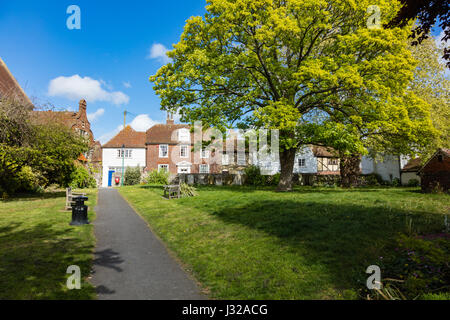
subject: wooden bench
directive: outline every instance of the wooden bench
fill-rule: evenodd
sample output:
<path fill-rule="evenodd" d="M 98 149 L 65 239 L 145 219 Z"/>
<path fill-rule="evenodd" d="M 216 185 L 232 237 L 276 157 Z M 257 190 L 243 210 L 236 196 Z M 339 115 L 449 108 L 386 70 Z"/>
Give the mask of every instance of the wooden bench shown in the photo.
<path fill-rule="evenodd" d="M 68 187 L 70 188 L 66 188 L 66 204 L 65 208 L 66 210 L 70 210 L 72 209 L 72 205 L 75 203 L 73 199 L 75 197 L 82 196 L 86 196 L 86 194 L 84 193 L 76 193 L 72 192 L 72 188 Z"/>
<path fill-rule="evenodd" d="M 164 197 L 165 197 L 169 198 L 167 199 L 180 198 L 180 186 L 178 185 L 165 185 L 164 188 Z"/>

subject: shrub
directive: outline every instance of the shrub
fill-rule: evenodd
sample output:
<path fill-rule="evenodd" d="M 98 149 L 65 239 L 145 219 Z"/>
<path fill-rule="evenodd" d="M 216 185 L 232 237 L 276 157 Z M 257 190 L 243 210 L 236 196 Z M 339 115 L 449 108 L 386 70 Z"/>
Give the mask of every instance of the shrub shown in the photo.
<path fill-rule="evenodd" d="M 159 171 L 157 170 L 153 170 L 148 172 L 147 172 L 144 178 L 143 177 L 143 182 L 146 184 L 152 184 L 167 185 L 169 182 L 169 172 L 163 170 Z"/>
<path fill-rule="evenodd" d="M 183 184 L 180 184 L 180 192 L 183 197 L 190 197 L 198 195 L 196 188 L 193 186 L 189 186 L 189 185 L 185 183 L 181 183 Z"/>
<path fill-rule="evenodd" d="M 392 185 L 393 187 L 397 187 L 401 186 L 401 182 L 399 178 L 394 178 L 392 181 Z"/>
<path fill-rule="evenodd" d="M 250 165 L 244 169 L 245 180 L 245 184 L 248 185 L 257 186 L 261 186 L 265 184 L 265 178 L 261 173 L 260 168 L 254 165 Z"/>
<path fill-rule="evenodd" d="M 418 179 L 410 179 L 407 184 L 408 187 L 416 187 L 420 185 L 420 183 Z"/>
<path fill-rule="evenodd" d="M 124 175 L 124 185 L 136 185 L 140 183 L 141 177 L 141 170 L 139 166 L 137 167 L 127 167 L 127 168 Z"/>
<path fill-rule="evenodd" d="M 69 185 L 70 187 L 75 188 L 95 188 L 97 185 L 96 180 L 91 176 L 89 172 L 85 167 L 81 165 L 77 165 L 75 170 L 72 172 L 71 177 L 71 181 Z"/>

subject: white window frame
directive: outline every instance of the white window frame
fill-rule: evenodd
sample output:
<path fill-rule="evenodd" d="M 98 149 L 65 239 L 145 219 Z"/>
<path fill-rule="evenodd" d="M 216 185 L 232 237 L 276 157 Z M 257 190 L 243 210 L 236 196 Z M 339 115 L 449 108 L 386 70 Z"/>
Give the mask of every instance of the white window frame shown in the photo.
<path fill-rule="evenodd" d="M 239 152 L 237 154 L 237 164 L 240 165 L 246 165 L 246 157 L 245 153 Z"/>
<path fill-rule="evenodd" d="M 209 150 L 205 149 L 202 149 L 201 152 L 201 158 L 204 159 L 208 159 L 209 157 Z"/>
<path fill-rule="evenodd" d="M 302 168 L 306 167 L 306 159 L 304 158 L 299 158 L 298 161 L 298 166 Z"/>
<path fill-rule="evenodd" d="M 165 172 L 169 172 L 169 164 L 158 164 L 158 172 L 160 172 L 162 168 L 168 168 L 166 169 L 167 171 Z"/>
<path fill-rule="evenodd" d="M 200 164 L 199 167 L 199 173 L 205 174 L 210 173 L 210 168 L 209 164 Z M 206 166 L 206 170 L 202 170 L 202 168 L 205 168 Z"/>
<path fill-rule="evenodd" d="M 189 146 L 187 145 L 180 145 L 180 158 L 189 158 Z M 182 150 L 185 149 L 186 151 L 184 157 L 182 154 Z"/>
<path fill-rule="evenodd" d="M 169 145 L 167 144 L 160 144 L 159 147 L 159 158 L 168 158 L 169 152 Z M 162 154 L 162 148 L 160 147 L 165 146 L 166 146 L 167 150 L 166 148 L 166 154 L 164 157 Z"/>
<path fill-rule="evenodd" d="M 222 156 L 222 165 L 229 165 L 230 161 L 229 160 L 229 154 L 225 153 L 223 153 Z"/>

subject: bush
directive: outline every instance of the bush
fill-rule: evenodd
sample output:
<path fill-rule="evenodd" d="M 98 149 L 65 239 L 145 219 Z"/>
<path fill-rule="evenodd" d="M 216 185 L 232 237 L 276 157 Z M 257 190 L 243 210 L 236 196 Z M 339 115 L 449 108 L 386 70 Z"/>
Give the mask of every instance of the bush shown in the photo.
<path fill-rule="evenodd" d="M 154 170 L 147 172 L 144 178 L 143 179 L 143 183 L 148 184 L 152 184 L 167 185 L 169 182 L 169 172 L 167 172 L 163 170 L 159 171 L 157 170 Z"/>
<path fill-rule="evenodd" d="M 124 185 L 136 185 L 140 183 L 141 177 L 141 170 L 139 166 L 137 167 L 127 167 L 127 168 L 124 175 Z"/>
<path fill-rule="evenodd" d="M 420 183 L 418 179 L 410 179 L 407 184 L 408 187 L 416 187 L 420 185 Z"/>
<path fill-rule="evenodd" d="M 183 197 L 189 197 L 196 196 L 197 194 L 196 188 L 193 186 L 189 186 L 189 185 L 185 183 L 181 183 L 183 184 L 180 184 L 180 192 Z"/>
<path fill-rule="evenodd" d="M 97 186 L 96 180 L 91 176 L 89 172 L 85 167 L 81 165 L 77 165 L 75 171 L 72 172 L 71 177 L 71 181 L 69 185 L 70 187 L 83 189 L 84 188 L 96 188 Z"/>
<path fill-rule="evenodd" d="M 261 186 L 265 184 L 265 177 L 261 174 L 260 169 L 260 168 L 254 165 L 253 165 L 246 167 L 244 170 L 245 180 L 245 184 L 248 185 L 257 186 Z"/>

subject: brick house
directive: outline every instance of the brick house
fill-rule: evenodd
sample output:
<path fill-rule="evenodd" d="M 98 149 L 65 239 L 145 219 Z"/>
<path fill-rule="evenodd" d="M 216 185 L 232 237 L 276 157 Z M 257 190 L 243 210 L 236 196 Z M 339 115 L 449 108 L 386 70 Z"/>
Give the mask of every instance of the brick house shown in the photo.
<path fill-rule="evenodd" d="M 447 192 L 450 188 L 450 149 L 438 149 L 434 155 L 425 163 L 419 171 L 421 179 L 422 192 L 428 192 L 432 191 L 436 188 Z"/>
<path fill-rule="evenodd" d="M 146 131 L 146 146 L 147 160 L 146 171 L 157 170 L 167 170 L 171 175 L 175 175 L 179 173 L 216 173 L 221 172 L 217 164 L 212 164 L 211 158 L 215 155 L 206 149 L 198 151 L 194 154 L 194 135 L 190 130 L 190 126 L 185 124 L 175 124 L 172 115 L 168 114 L 167 119 L 165 124 L 157 124 L 153 126 Z M 193 160 L 198 158 L 198 162 Z"/>

